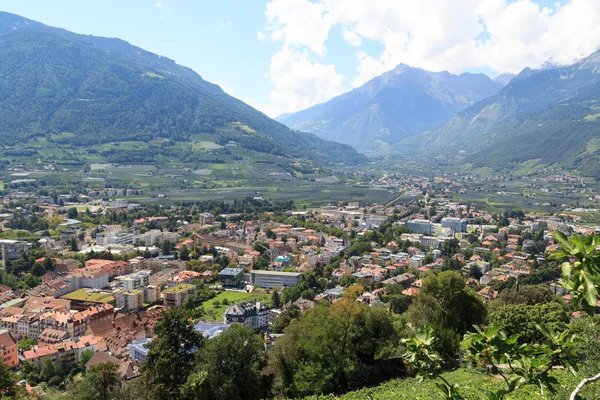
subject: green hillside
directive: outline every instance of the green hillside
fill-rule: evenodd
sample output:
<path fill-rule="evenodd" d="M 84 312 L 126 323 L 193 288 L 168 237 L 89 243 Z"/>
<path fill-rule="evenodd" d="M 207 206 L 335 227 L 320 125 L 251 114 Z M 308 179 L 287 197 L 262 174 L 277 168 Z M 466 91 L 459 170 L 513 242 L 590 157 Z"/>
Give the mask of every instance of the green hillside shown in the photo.
<path fill-rule="evenodd" d="M 8 13 L 0 13 L 0 100 L 0 138 L 4 145 L 19 150 L 30 140 L 44 138 L 50 147 L 54 143 L 85 147 L 108 142 L 138 141 L 147 142 L 160 138 L 187 142 L 195 135 L 212 135 L 212 141 L 222 144 L 233 142 L 246 149 L 290 158 L 310 160 L 321 163 L 356 163 L 364 159 L 350 147 L 325 141 L 311 134 L 293 131 L 242 102 L 224 93 L 218 86 L 205 81 L 190 69 L 178 65 L 171 60 L 145 51 L 120 40 L 80 35 L 42 25 Z"/>
<path fill-rule="evenodd" d="M 463 156 L 463 160 L 476 166 L 503 168 L 533 160 L 543 166 L 556 164 L 569 168 L 576 168 L 586 175 L 600 178 L 600 154 L 597 144 L 600 134 L 600 51 L 571 66 L 534 71 L 526 69 L 516 77 L 499 93 L 464 110 L 438 129 L 415 136 L 402 143 L 400 148 L 406 151 L 419 150 Z"/>

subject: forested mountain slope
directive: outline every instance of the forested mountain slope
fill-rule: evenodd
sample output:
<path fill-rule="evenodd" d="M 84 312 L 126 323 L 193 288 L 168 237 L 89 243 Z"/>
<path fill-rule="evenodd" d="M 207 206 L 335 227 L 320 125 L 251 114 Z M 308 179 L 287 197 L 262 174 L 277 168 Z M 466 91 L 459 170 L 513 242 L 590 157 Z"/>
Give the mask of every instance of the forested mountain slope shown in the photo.
<path fill-rule="evenodd" d="M 75 145 L 87 146 L 92 144 L 128 140 L 147 141 L 161 137 L 181 141 L 189 140 L 193 134 L 212 134 L 216 142 L 225 143 L 231 140 L 249 149 L 294 158 L 303 158 L 326 163 L 347 162 L 352 163 L 363 159 L 352 148 L 319 139 L 315 135 L 293 131 L 242 102 L 224 93 L 220 87 L 204 80 L 191 69 L 177 65 L 173 60 L 150 53 L 121 40 L 80 35 L 47 26 L 7 13 L 0 13 L 0 137 L 6 145 L 21 143 L 41 135 L 53 140 L 63 140 Z"/>

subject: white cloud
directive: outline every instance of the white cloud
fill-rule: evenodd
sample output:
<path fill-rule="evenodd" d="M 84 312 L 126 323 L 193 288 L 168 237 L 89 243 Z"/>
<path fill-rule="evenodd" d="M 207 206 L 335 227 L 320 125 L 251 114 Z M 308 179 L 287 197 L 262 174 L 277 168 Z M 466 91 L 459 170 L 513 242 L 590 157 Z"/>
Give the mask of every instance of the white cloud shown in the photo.
<path fill-rule="evenodd" d="M 359 64 L 357 68 L 357 74 L 353 81 L 353 86 L 357 87 L 362 85 L 374 77 L 380 75 L 386 71 L 386 67 L 383 62 L 375 59 L 363 51 L 358 51 L 357 54 L 359 60 Z"/>
<path fill-rule="evenodd" d="M 226 22 L 221 21 L 219 22 L 219 26 L 222 30 L 223 29 L 230 27 L 232 24 L 232 22 L 230 21 L 224 21 Z"/>
<path fill-rule="evenodd" d="M 259 31 L 257 34 L 258 39 L 261 41 L 265 41 L 266 37 L 266 36 L 263 32 Z"/>
<path fill-rule="evenodd" d="M 327 99 L 323 92 L 332 93 L 338 91 L 343 80 L 332 65 L 325 66 L 314 60 L 327 53 L 326 42 L 332 27 L 337 26 L 342 29 L 344 39 L 356 49 L 358 64 L 355 76 L 348 78 L 356 87 L 401 63 L 436 71 L 445 70 L 460 72 L 466 68 L 487 67 L 500 72 L 518 72 L 525 67 L 539 68 L 549 60 L 556 64 L 572 63 L 600 48 L 600 0 L 571 0 L 563 6 L 557 3 L 553 8 L 541 7 L 533 0 L 328 0 L 271 0 L 266 7 L 267 24 L 264 31 L 271 40 L 281 42 L 283 47 L 271 60 L 271 79 L 275 87 L 270 101 L 284 103 L 273 105 L 286 111 L 303 108 Z M 383 47 L 381 54 L 368 54 L 364 47 L 365 40 L 382 43 Z M 316 73 L 323 73 L 337 78 L 332 82 L 320 81 L 325 86 L 313 85 Z M 309 72 L 303 75 L 301 68 L 308 68 Z"/>
<path fill-rule="evenodd" d="M 362 43 L 362 38 L 351 29 L 347 27 L 345 27 L 343 32 L 343 36 L 345 40 L 355 47 L 360 47 Z"/>
<path fill-rule="evenodd" d="M 306 46 L 312 51 L 322 56 L 326 50 L 325 43 L 332 25 L 329 17 L 326 13 L 326 9 L 324 3 L 314 3 L 308 0 L 271 0 L 267 5 L 265 13 L 268 21 L 266 29 L 271 39 L 275 41 L 282 41 L 288 44 Z"/>
<path fill-rule="evenodd" d="M 283 113 L 296 111 L 327 100 L 339 94 L 345 77 L 336 72 L 335 66 L 322 64 L 311 59 L 307 51 L 300 51 L 286 45 L 272 57 L 270 66 L 269 77 L 274 87 L 269 96 L 270 103 L 269 107 L 261 106 L 261 110 L 271 116 L 275 116 Z"/>
<path fill-rule="evenodd" d="M 156 8 L 164 9 L 163 8 L 165 7 L 162 1 L 158 1 L 154 6 Z"/>

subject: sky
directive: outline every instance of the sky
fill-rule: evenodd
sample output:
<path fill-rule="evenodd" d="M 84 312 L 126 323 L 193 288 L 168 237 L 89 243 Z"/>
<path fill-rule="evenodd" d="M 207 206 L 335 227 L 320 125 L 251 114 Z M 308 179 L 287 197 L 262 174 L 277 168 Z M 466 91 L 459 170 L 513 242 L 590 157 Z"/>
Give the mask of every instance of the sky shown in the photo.
<path fill-rule="evenodd" d="M 401 63 L 433 71 L 484 73 L 492 77 L 500 73 L 517 73 L 525 67 L 540 68 L 548 64 L 561 65 L 573 63 L 600 48 L 600 0 L 188 0 L 0 0 L 0 10 L 14 13 L 49 25 L 63 28 L 77 33 L 120 38 L 191 68 L 207 80 L 220 85 L 225 91 L 273 117 L 283 113 L 299 111 L 357 87 Z"/>

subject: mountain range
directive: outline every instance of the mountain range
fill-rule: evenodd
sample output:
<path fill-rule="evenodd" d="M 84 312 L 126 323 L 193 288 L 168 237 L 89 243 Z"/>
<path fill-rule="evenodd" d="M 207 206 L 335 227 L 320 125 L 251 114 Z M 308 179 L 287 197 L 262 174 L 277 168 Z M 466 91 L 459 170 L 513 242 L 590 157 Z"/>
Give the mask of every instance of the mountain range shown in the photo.
<path fill-rule="evenodd" d="M 462 111 L 438 128 L 412 137 L 399 144 L 406 151 L 421 151 L 460 154 L 464 156 L 464 161 L 475 165 L 501 168 L 526 162 L 547 166 L 555 164 L 570 168 L 576 168 L 586 175 L 600 177 L 600 50 L 572 65 L 534 70 L 526 68 L 498 93 Z"/>
<path fill-rule="evenodd" d="M 88 146 L 99 143 L 131 141 L 149 141 L 156 138 L 167 138 L 176 141 L 189 141 L 192 135 L 212 135 L 215 142 L 224 143 L 232 141 L 250 150 L 322 163 L 354 163 L 364 158 L 349 146 L 323 140 L 312 134 L 294 131 L 275 121 L 241 101 L 228 95 L 217 85 L 207 82 L 191 69 L 179 65 L 170 59 L 153 54 L 122 40 L 82 35 L 51 27 L 8 13 L 0 12 L 0 138 L 5 146 L 17 146 L 32 139 L 42 137 L 50 143 L 59 141 L 78 146 Z"/>
<path fill-rule="evenodd" d="M 275 119 L 292 128 L 313 133 L 324 139 L 351 145 L 361 152 L 390 150 L 399 142 L 411 136 L 433 128 L 447 121 L 458 112 L 498 92 L 512 77 L 504 74 L 496 81 L 483 74 L 464 73 L 460 75 L 454 75 L 447 72 L 432 72 L 402 64 L 393 70 L 371 80 L 362 86 L 326 102 L 295 113 L 281 115 Z"/>

